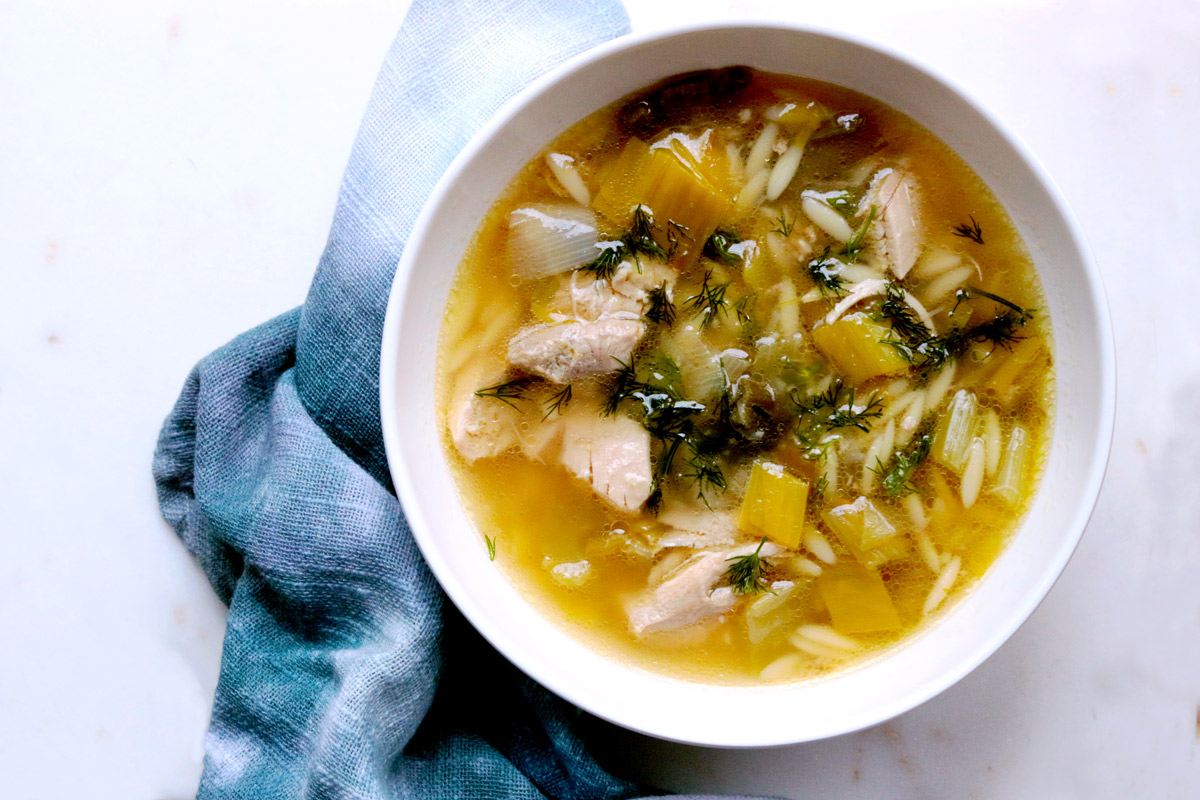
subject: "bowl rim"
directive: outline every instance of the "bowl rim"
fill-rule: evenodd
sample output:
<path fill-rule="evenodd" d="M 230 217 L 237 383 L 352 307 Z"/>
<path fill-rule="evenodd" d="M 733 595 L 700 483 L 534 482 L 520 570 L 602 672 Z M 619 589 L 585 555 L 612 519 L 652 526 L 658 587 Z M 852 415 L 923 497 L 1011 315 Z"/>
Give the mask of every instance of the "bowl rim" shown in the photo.
<path fill-rule="evenodd" d="M 458 153 L 430 193 L 410 231 L 389 292 L 380 355 L 380 411 L 385 453 L 397 494 L 422 555 L 450 599 L 494 648 L 540 684 L 589 713 L 622 727 L 669 741 L 705 746 L 750 748 L 779 746 L 845 734 L 883 722 L 916 707 L 957 683 L 1008 641 L 1045 599 L 1071 559 L 1093 514 L 1111 453 L 1116 410 L 1116 360 L 1112 322 L 1102 277 L 1079 224 L 1058 185 L 1020 137 L 952 79 L 931 66 L 888 45 L 826 26 L 756 20 L 730 20 L 683 25 L 620 37 L 578 54 L 537 78 L 502 105 Z M 962 658 L 935 679 L 908 690 L 900 701 L 875 707 L 874 712 L 847 718 L 814 736 L 765 735 L 751 730 L 720 737 L 678 731 L 628 720 L 593 700 L 592 696 L 560 675 L 546 670 L 534 656 L 515 646 L 508 635 L 485 618 L 436 549 L 424 540 L 427 528 L 407 462 L 401 456 L 396 416 L 399 336 L 402 303 L 416 268 L 414 243 L 426 239 L 437 210 L 476 154 L 528 105 L 567 76 L 590 65 L 650 43 L 718 31 L 761 30 L 821 37 L 887 57 L 932 80 L 953 97 L 977 113 L 1015 152 L 1048 197 L 1079 256 L 1086 282 L 1082 288 L 1096 325 L 1097 376 L 1101 391 L 1097 401 L 1096 438 L 1091 445 L 1086 478 L 1080 482 L 1080 501 L 1070 516 L 1069 533 L 1061 538 L 1041 579 L 1006 618 L 1007 623 L 979 638 L 968 658 Z M 775 685 L 737 689 L 768 693 Z M 1061 424 L 1061 407 L 1054 424 Z"/>

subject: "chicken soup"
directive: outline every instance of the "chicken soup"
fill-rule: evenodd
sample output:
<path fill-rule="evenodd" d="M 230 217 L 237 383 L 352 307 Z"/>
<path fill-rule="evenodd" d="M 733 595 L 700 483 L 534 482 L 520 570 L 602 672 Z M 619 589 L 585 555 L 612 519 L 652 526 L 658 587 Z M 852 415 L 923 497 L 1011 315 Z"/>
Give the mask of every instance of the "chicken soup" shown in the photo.
<path fill-rule="evenodd" d="M 988 571 L 1030 504 L 1050 435 L 1053 387 L 1051 330 L 1035 269 L 1009 217 L 979 178 L 935 137 L 903 115 L 865 96 L 830 84 L 733 67 L 678 76 L 596 112 L 564 132 L 517 175 L 483 221 L 457 273 L 440 338 L 438 391 L 446 449 L 462 500 L 480 533 L 480 547 L 536 607 L 599 650 L 651 670 L 708 682 L 751 683 L 808 679 L 875 657 L 944 614 Z"/>

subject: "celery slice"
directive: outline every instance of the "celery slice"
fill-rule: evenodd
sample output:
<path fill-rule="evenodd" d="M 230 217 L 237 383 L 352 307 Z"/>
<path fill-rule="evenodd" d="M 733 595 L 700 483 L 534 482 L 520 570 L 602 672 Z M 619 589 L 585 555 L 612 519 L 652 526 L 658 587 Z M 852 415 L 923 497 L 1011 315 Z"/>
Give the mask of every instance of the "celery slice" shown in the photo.
<path fill-rule="evenodd" d="M 993 492 L 998 495 L 1010 505 L 1015 505 L 1019 498 L 1030 449 L 1028 433 L 1018 425 L 1011 432 Z"/>
<path fill-rule="evenodd" d="M 908 545 L 904 537 L 900 535 L 894 525 L 864 496 L 860 496 L 852 503 L 840 505 L 822 512 L 822 520 L 859 562 L 866 566 L 875 566 L 903 556 L 908 552 Z"/>

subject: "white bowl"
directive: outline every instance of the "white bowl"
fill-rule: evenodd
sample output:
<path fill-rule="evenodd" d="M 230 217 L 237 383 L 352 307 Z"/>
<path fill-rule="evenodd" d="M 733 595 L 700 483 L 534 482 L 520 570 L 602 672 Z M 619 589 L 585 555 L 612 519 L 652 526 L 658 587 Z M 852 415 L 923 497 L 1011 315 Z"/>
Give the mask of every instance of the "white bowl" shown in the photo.
<path fill-rule="evenodd" d="M 1112 332 L 1100 279 L 1076 224 L 1051 179 L 1015 136 L 945 79 L 899 55 L 840 34 L 782 25 L 702 25 L 667 33 L 622 38 L 584 54 L 543 77 L 506 105 L 458 156 L 432 194 L 412 232 L 393 284 L 383 338 L 381 369 L 382 426 L 392 476 L 418 544 L 451 600 L 498 650 L 544 686 L 595 715 L 646 734 L 700 745 L 752 747 L 808 741 L 863 728 L 904 712 L 954 684 L 999 647 L 1033 611 L 1063 570 L 1085 527 L 1098 494 L 1110 447 L 1115 396 Z M 492 202 L 519 169 L 561 131 L 590 112 L 672 74 L 733 64 L 809 77 L 854 88 L 909 115 L 947 143 L 981 175 L 1008 210 L 1030 250 L 1042 279 L 1054 331 L 1058 409 L 1048 458 L 1036 500 L 1020 531 L 975 590 L 936 626 L 867 665 L 821 681 L 758 687 L 713 686 L 665 677 L 599 656 L 535 610 L 488 559 L 479 535 L 463 511 L 442 449 L 433 392 L 437 339 L 450 286 L 469 239 Z M 771 710 L 745 726 L 745 708 Z"/>

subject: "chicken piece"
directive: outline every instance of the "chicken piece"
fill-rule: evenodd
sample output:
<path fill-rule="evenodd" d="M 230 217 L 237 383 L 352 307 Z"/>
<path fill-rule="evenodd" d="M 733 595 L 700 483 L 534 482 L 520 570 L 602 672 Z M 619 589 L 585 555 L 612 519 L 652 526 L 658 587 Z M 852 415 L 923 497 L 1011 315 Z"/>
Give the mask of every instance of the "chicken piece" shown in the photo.
<path fill-rule="evenodd" d="M 630 630 L 635 636 L 672 630 L 727 612 L 735 605 L 737 597 L 732 588 L 725 586 L 717 586 L 730 566 L 729 559 L 753 553 L 760 545 L 753 543 L 735 548 L 700 551 L 669 572 L 656 586 L 649 588 L 626 607 Z M 778 548 L 769 542 L 762 545 L 760 556 L 768 557 L 778 552 Z"/>
<path fill-rule="evenodd" d="M 872 226 L 873 235 L 895 277 L 903 279 L 915 264 L 921 248 L 919 237 L 917 214 L 917 194 L 914 180 L 908 173 L 890 168 L 884 168 L 875 174 L 868 191 L 860 204 L 859 213 L 863 214 L 870 205 L 875 205 L 877 210 L 877 225 Z"/>
<path fill-rule="evenodd" d="M 566 384 L 584 375 L 613 372 L 629 361 L 633 350 L 645 331 L 645 325 L 637 319 L 619 318 L 606 318 L 593 321 L 550 323 L 531 326 L 518 332 L 509 343 L 508 360 L 513 366 L 559 384 Z"/>
<path fill-rule="evenodd" d="M 732 545 L 740 536 L 732 513 L 711 510 L 703 507 L 673 503 L 662 510 L 658 515 L 658 521 L 671 529 L 657 540 L 656 546 L 661 549 L 677 547 L 702 548 Z"/>
<path fill-rule="evenodd" d="M 553 310 L 552 317 L 560 321 L 573 320 L 594 321 L 610 317 L 638 318 L 644 314 L 649 304 L 648 295 L 650 290 L 665 283 L 669 289 L 674 286 L 676 271 L 658 260 L 642 259 L 640 271 L 632 261 L 623 261 L 610 279 L 589 279 L 574 271 L 557 293 L 551 306 Z"/>
<path fill-rule="evenodd" d="M 518 445 L 520 416 L 516 409 L 496 398 L 478 396 L 474 393 L 476 388 L 493 384 L 482 382 L 474 382 L 469 379 L 473 373 L 468 372 L 458 383 L 448 418 L 448 422 L 452 439 L 460 454 L 469 462 L 482 458 L 494 457 Z"/>
<path fill-rule="evenodd" d="M 565 417 L 561 461 L 572 474 L 590 483 L 597 494 L 619 508 L 632 511 L 640 508 L 650 494 L 652 481 L 649 433 L 632 418 L 621 415 L 606 417 L 599 415 L 595 409 L 581 409 Z"/>

